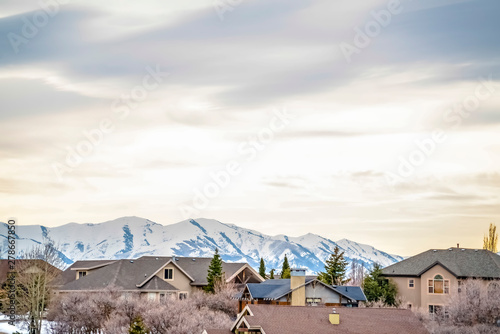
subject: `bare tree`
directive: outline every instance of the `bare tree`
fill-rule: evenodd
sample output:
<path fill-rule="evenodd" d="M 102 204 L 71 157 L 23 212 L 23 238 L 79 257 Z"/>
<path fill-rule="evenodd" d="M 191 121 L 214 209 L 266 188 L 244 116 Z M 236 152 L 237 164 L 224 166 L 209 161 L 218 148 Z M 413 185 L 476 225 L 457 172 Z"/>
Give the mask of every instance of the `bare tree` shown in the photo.
<path fill-rule="evenodd" d="M 16 267 L 17 275 L 16 279 L 17 285 L 16 296 L 16 300 L 18 311 L 25 325 L 30 328 L 30 333 L 40 333 L 43 315 L 47 308 L 53 295 L 54 285 L 61 272 L 60 268 L 62 268 L 64 264 L 57 249 L 51 241 L 43 244 L 35 246 L 29 251 L 23 254 L 16 262 Z"/>
<path fill-rule="evenodd" d="M 133 326 L 140 322 L 144 332 L 153 334 L 174 333 L 181 334 L 200 333 L 206 328 L 217 328 L 226 329 L 230 327 L 232 323 L 231 319 L 237 314 L 237 302 L 234 298 L 236 291 L 231 284 L 220 284 L 215 287 L 215 294 L 209 294 L 200 292 L 183 301 L 173 298 L 157 301 L 150 301 L 135 295 L 122 295 L 113 289 L 88 293 L 79 292 L 63 295 L 52 308 L 47 318 L 52 321 L 52 333 L 57 334 L 91 334 L 100 333 L 111 334 L 132 333 Z"/>
<path fill-rule="evenodd" d="M 350 273 L 349 276 L 350 280 L 347 285 L 356 286 L 361 286 L 363 282 L 364 278 L 365 271 L 364 268 L 364 264 L 356 259 L 353 259 L 351 263 Z"/>
<path fill-rule="evenodd" d="M 489 250 L 495 253 L 499 252 L 498 251 L 498 234 L 496 230 L 496 225 L 492 223 L 491 223 L 489 227 L 488 236 L 484 236 L 483 247 L 484 249 Z"/>
<path fill-rule="evenodd" d="M 467 334 L 471 334 L 482 333 L 486 334 L 493 333 L 498 333 L 497 321 L 500 320 L 500 281 L 467 280 L 462 282 L 460 288 L 460 292 L 451 295 L 446 305 L 442 308 L 435 310 L 435 314 L 429 315 L 428 310 L 418 310 L 420 318 L 424 321 L 432 334 L 462 333 Z"/>

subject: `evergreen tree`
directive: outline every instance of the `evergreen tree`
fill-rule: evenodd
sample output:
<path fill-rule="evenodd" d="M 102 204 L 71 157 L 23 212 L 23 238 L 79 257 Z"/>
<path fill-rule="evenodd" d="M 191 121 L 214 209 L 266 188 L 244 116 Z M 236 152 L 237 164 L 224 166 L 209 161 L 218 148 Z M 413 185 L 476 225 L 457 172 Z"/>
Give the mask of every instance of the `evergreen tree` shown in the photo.
<path fill-rule="evenodd" d="M 222 282 L 223 278 L 222 267 L 222 260 L 220 256 L 217 248 L 216 248 L 214 256 L 211 261 L 208 271 L 207 278 L 208 285 L 203 289 L 209 293 L 215 293 L 215 288 L 217 284 Z"/>
<path fill-rule="evenodd" d="M 289 276 L 290 268 L 288 260 L 286 253 L 285 255 L 282 267 L 281 278 L 291 278 L 289 277 L 283 277 L 287 274 L 286 273 L 288 269 L 288 274 Z"/>
<path fill-rule="evenodd" d="M 142 318 L 139 316 L 138 316 L 134 318 L 132 323 L 129 329 L 129 334 L 147 334 L 151 332 L 148 330 L 143 322 Z"/>
<path fill-rule="evenodd" d="M 381 301 L 385 304 L 389 306 L 397 306 L 397 286 L 392 282 L 382 276 L 382 269 L 380 265 L 376 263 L 365 279 L 363 285 L 363 290 L 365 294 L 368 301 L 373 302 Z"/>
<path fill-rule="evenodd" d="M 497 253 L 498 251 L 498 246 L 497 248 L 498 242 L 498 234 L 496 231 L 496 225 L 491 223 L 489 229 L 488 236 L 484 237 L 483 245 L 483 249 L 489 250 L 493 252 L 493 253 Z"/>
<path fill-rule="evenodd" d="M 262 257 L 261 256 L 259 270 L 259 275 L 263 278 L 265 279 L 266 277 L 266 269 L 264 261 Z"/>
<path fill-rule="evenodd" d="M 291 277 L 291 270 L 292 269 L 288 268 L 286 269 L 282 272 L 281 277 L 283 279 L 290 279 Z"/>
<path fill-rule="evenodd" d="M 344 258 L 344 251 L 341 252 L 339 247 L 337 245 L 334 250 L 334 253 L 330 255 L 329 259 L 325 262 L 325 271 L 319 273 L 318 278 L 326 284 L 331 285 L 343 285 L 350 281 L 346 278 L 346 274 L 348 263 Z"/>
<path fill-rule="evenodd" d="M 270 272 L 270 279 L 274 279 L 274 270 L 276 269 L 272 269 Z"/>

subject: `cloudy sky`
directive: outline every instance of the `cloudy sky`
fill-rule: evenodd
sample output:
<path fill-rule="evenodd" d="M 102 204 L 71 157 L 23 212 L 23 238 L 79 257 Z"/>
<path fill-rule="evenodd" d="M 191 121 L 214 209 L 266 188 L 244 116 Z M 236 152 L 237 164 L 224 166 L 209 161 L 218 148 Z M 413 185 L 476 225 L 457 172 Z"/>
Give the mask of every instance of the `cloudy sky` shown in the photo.
<path fill-rule="evenodd" d="M 16 216 L 20 224 L 60 225 L 71 222 L 96 223 L 133 214 L 167 225 L 191 217 L 212 218 L 270 234 L 300 235 L 311 232 L 336 240 L 347 238 L 402 255 L 460 244 L 465 247 L 480 247 L 489 222 L 500 224 L 500 41 L 499 1 L 495 0 L 368 0 L 363 3 L 325 0 L 191 0 L 187 1 L 49 0 L 34 1 L 0 0 L 0 200 L 1 220 Z"/>

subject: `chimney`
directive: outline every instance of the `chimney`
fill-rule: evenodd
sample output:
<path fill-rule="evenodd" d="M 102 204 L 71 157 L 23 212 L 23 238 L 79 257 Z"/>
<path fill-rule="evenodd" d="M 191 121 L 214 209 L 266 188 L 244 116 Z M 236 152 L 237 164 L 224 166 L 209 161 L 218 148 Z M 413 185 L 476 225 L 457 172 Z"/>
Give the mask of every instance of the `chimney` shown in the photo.
<path fill-rule="evenodd" d="M 331 324 L 335 325 L 339 325 L 340 323 L 340 315 L 336 313 L 336 309 L 334 307 L 331 314 L 329 314 L 329 320 Z"/>
<path fill-rule="evenodd" d="M 459 243 L 457 243 L 457 249 L 460 248 Z"/>
<path fill-rule="evenodd" d="M 292 291 L 292 296 L 291 306 L 305 306 L 305 302 L 306 298 L 305 293 L 305 285 L 304 287 L 306 269 L 298 268 L 294 269 L 291 269 L 290 287 Z"/>

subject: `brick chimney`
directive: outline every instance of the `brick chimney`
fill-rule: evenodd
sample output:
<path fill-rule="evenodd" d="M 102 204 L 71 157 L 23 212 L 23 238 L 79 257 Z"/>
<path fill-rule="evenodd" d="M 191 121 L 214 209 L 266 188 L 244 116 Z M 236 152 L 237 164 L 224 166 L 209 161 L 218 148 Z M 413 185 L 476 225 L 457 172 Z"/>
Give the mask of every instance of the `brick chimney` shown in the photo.
<path fill-rule="evenodd" d="M 306 269 L 298 268 L 294 269 L 291 269 L 290 287 L 292 291 L 291 306 L 305 306 L 306 297 L 305 294 L 305 285 L 304 287 Z M 295 289 L 300 286 L 301 288 Z"/>
<path fill-rule="evenodd" d="M 334 307 L 331 314 L 329 314 L 329 320 L 331 324 L 335 325 L 339 325 L 340 323 L 340 315 L 337 313 L 335 308 Z"/>

